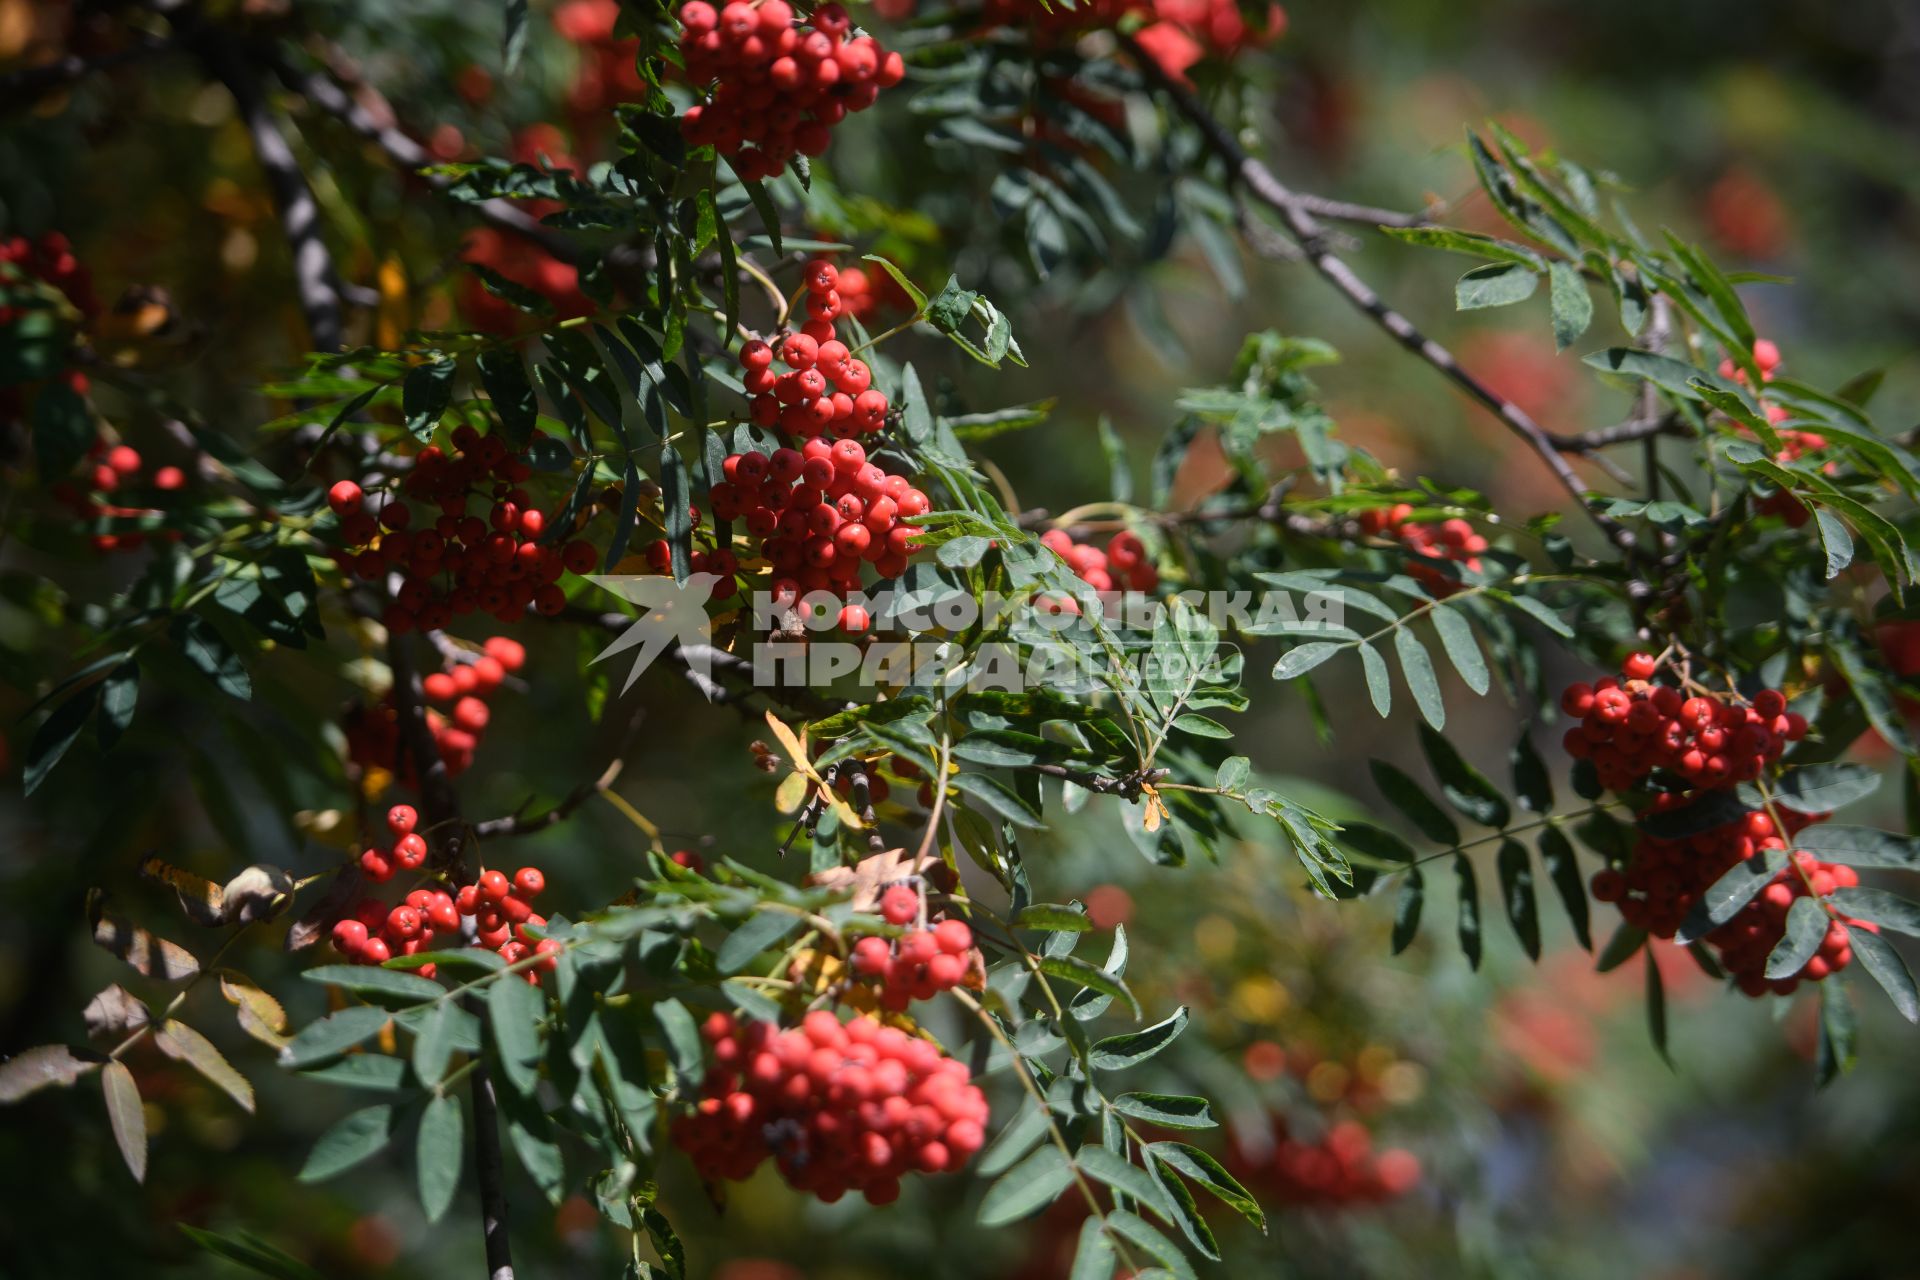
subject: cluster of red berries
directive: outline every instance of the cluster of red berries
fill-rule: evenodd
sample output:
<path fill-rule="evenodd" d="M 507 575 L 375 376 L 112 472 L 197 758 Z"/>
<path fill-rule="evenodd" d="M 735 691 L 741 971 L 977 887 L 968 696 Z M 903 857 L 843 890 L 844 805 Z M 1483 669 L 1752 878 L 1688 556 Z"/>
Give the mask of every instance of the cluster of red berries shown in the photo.
<path fill-rule="evenodd" d="M 1150 593 L 1157 589 L 1160 579 L 1143 541 L 1129 529 L 1117 533 L 1109 540 L 1104 551 L 1089 543 L 1077 543 L 1066 530 L 1052 529 L 1042 535 L 1041 542 L 1064 560 L 1075 575 L 1102 593 L 1112 591 Z"/>
<path fill-rule="evenodd" d="M 0 282 L 15 275 L 40 282 L 58 290 L 85 317 L 90 319 L 98 315 L 99 307 L 89 270 L 79 261 L 68 238 L 60 232 L 47 232 L 34 241 L 18 236 L 0 240 Z M 23 316 L 24 309 L 10 304 L 0 296 L 0 328 L 12 327 Z"/>
<path fill-rule="evenodd" d="M 814 438 L 824 434 L 843 439 L 877 433 L 886 428 L 890 405 L 885 393 L 873 385 L 871 369 L 837 338 L 833 322 L 844 314 L 845 301 L 837 289 L 842 274 L 832 263 L 817 258 L 806 265 L 806 319 L 800 331 L 777 338 L 778 348 L 757 339 L 744 344 L 738 357 L 743 370 L 742 383 L 750 398 L 749 417 L 758 427 L 781 428 L 794 438 Z M 774 371 L 776 355 L 788 372 Z"/>
<path fill-rule="evenodd" d="M 333 946 L 352 963 L 379 966 L 395 955 L 412 955 L 428 949 L 437 935 L 458 933 L 463 917 L 475 917 L 475 945 L 495 951 L 510 964 L 536 954 L 550 957 L 560 950 L 560 943 L 534 937 L 526 927 L 545 925 L 545 918 L 533 912 L 531 902 L 545 887 L 544 874 L 535 867 L 523 867 L 510 879 L 498 870 L 483 871 L 474 884 L 462 887 L 456 895 L 423 886 L 408 893 L 402 904 L 389 908 L 374 898 L 363 899 L 332 928 Z M 424 837 L 417 832 L 418 814 L 411 805 L 391 806 L 386 823 L 395 840 L 391 855 L 370 849 L 361 855 L 360 864 L 369 879 L 380 884 L 393 877 L 396 867 L 416 872 L 424 867 L 429 852 Z M 537 981 L 536 971 L 553 969 L 555 961 L 548 958 L 525 971 L 529 981 Z M 437 967 L 429 963 L 420 969 L 422 976 L 433 977 Z"/>
<path fill-rule="evenodd" d="M 771 597 L 782 607 L 791 608 L 807 593 L 822 591 L 843 597 L 860 586 L 862 564 L 871 564 L 882 579 L 903 574 L 921 529 L 907 522 L 928 512 L 931 501 L 904 476 L 890 475 L 868 459 L 865 448 L 852 438 L 829 441 L 817 437 L 805 440 L 799 449 L 777 448 L 770 456 L 756 451 L 730 456 L 723 461 L 723 479 L 712 486 L 709 497 L 717 519 L 740 519 L 774 569 Z M 864 608 L 852 604 L 842 610 L 838 624 L 848 632 L 864 631 L 872 623 Z M 722 573 L 715 560 L 724 556 L 727 573 L 737 566 L 731 553 L 722 548 L 707 555 L 709 571 Z M 665 543 L 649 549 L 650 563 L 660 569 Z"/>
<path fill-rule="evenodd" d="M 1626 866 L 1597 872 L 1590 883 L 1595 899 L 1616 904 L 1627 922 L 1659 938 L 1671 938 L 1704 893 L 1721 875 L 1757 853 L 1787 849 L 1795 834 L 1823 818 L 1780 809 L 1779 823 L 1765 810 L 1751 810 L 1726 824 L 1682 838 L 1666 839 L 1640 834 Z M 1797 975 L 1775 980 L 1764 976 L 1769 955 L 1785 933 L 1786 917 L 1794 902 L 1805 896 L 1824 897 L 1836 888 L 1858 885 L 1858 873 L 1849 866 L 1824 863 L 1805 851 L 1795 851 L 1786 865 L 1752 901 L 1706 936 L 1737 985 L 1749 996 L 1793 993 L 1802 977 L 1817 982 L 1852 962 L 1849 927 L 1875 928 L 1870 924 L 1833 916 L 1818 950 Z M 1656 798 L 1653 813 L 1684 808 L 1693 798 L 1682 793 L 1665 793 Z"/>
<path fill-rule="evenodd" d="M 798 20 L 788 0 L 733 0 L 718 8 L 707 0 L 690 0 L 678 11 L 684 30 L 680 45 L 686 79 L 696 86 L 713 86 L 706 102 L 688 108 L 682 119 L 683 134 L 692 145 L 713 145 L 743 180 L 761 180 L 778 174 L 797 156 L 819 156 L 830 146 L 832 128 L 848 115 L 871 106 L 881 90 L 900 83 L 906 69 L 899 53 L 886 51 L 869 36 L 848 37 L 853 23 L 840 3 L 821 4 L 808 19 Z"/>
<path fill-rule="evenodd" d="M 877 983 L 880 1007 L 892 1012 L 903 1012 L 912 1001 L 928 999 L 961 985 L 968 975 L 974 941 L 970 927 L 964 921 L 949 919 L 906 933 L 895 942 L 880 936 L 862 937 L 852 948 L 851 965 L 854 974 Z M 881 915 L 891 924 L 904 927 L 920 919 L 922 898 L 912 887 L 902 884 L 889 887 L 881 897 Z"/>
<path fill-rule="evenodd" d="M 463 655 L 450 658 L 443 670 L 426 675 L 421 684 L 429 702 L 447 708 L 428 707 L 428 722 L 437 748 L 450 776 L 457 776 L 471 766 L 479 740 L 492 715 L 487 701 L 525 661 L 525 647 L 509 637 L 497 636 L 486 639 L 482 654 L 469 661 Z M 344 727 L 350 760 L 362 768 L 394 769 L 400 756 L 400 725 L 391 693 L 376 706 L 359 708 L 349 716 Z M 413 782 L 418 779 L 410 763 L 403 781 Z"/>
<path fill-rule="evenodd" d="M 528 237 L 491 228 L 478 228 L 467 234 L 462 259 L 486 268 L 545 299 L 553 308 L 555 320 L 573 319 L 591 314 L 595 306 L 579 287 L 577 267 L 557 258 Z M 467 322 L 478 331 L 509 337 L 524 329 L 528 317 L 513 304 L 489 291 L 477 276 L 461 272 L 459 303 Z M 583 173 L 585 167 L 570 154 L 566 138 L 552 125 L 534 124 L 516 133 L 509 154 L 518 163 L 536 165 L 557 172 Z M 543 218 L 563 207 L 554 200 L 524 200 L 519 205 L 530 217 Z"/>
<path fill-rule="evenodd" d="M 840 315 L 855 319 L 864 319 L 883 308 L 906 310 L 911 306 L 911 299 L 890 273 L 880 273 L 877 286 L 874 275 L 856 264 L 838 268 L 833 291 L 839 295 Z"/>
<path fill-rule="evenodd" d="M 335 553 L 340 568 L 365 581 L 378 581 L 391 571 L 402 580 L 382 618 L 389 631 L 443 630 L 455 617 L 481 611 L 507 623 L 519 620 L 530 606 L 547 617 L 561 612 L 567 600 L 558 582 L 564 572 L 591 573 L 599 557 L 591 543 L 576 539 L 562 547 L 540 541 L 549 521 L 521 485 L 532 473 L 523 451 L 514 451 L 497 435 L 482 436 L 464 423 L 453 431 L 453 454 L 431 445 L 420 452 L 399 487 L 401 494 L 438 513 L 432 525 L 415 528 L 414 509 L 398 495 L 387 495 L 377 512 L 367 510 L 367 496 L 353 480 L 338 481 L 328 493 L 329 504 L 339 517 L 344 542 L 359 551 Z M 469 512 L 473 493 L 485 486 L 493 499 L 485 518 Z"/>
<path fill-rule="evenodd" d="M 1257 1187 L 1264 1200 L 1302 1207 L 1337 1208 L 1384 1202 L 1405 1194 L 1419 1183 L 1422 1171 L 1418 1157 L 1403 1149 L 1393 1147 L 1375 1152 L 1369 1130 L 1358 1121 L 1344 1120 L 1331 1124 L 1318 1139 L 1307 1140 L 1291 1136 L 1285 1117 L 1275 1117 L 1272 1149 L 1264 1160 L 1254 1160 L 1236 1149 L 1232 1166 L 1237 1176 Z"/>
<path fill-rule="evenodd" d="M 144 488 L 154 495 L 177 493 L 188 483 L 185 473 L 179 466 L 166 465 L 148 470 L 141 454 L 130 446 L 99 439 L 89 448 L 77 481 L 60 481 L 50 486 L 49 494 L 82 521 L 98 522 L 98 530 L 91 535 L 91 545 L 100 552 L 131 551 L 143 546 L 148 534 L 139 528 L 114 530 L 112 521 L 146 519 L 164 515 L 159 509 L 106 500 L 107 494 L 120 498 Z M 179 541 L 178 529 L 161 529 L 157 535 L 167 541 Z"/>
<path fill-rule="evenodd" d="M 1402 503 L 1389 508 L 1378 508 L 1361 512 L 1357 518 L 1362 530 L 1371 535 L 1393 539 L 1420 558 L 1408 562 L 1407 571 L 1436 597 L 1443 598 L 1461 589 L 1461 582 L 1426 564 L 1422 560 L 1444 560 L 1458 563 L 1472 573 L 1481 571 L 1480 555 L 1488 550 L 1489 543 L 1467 520 L 1455 517 L 1437 523 L 1412 521 L 1413 505 Z"/>
<path fill-rule="evenodd" d="M 1624 663 L 1621 678 L 1605 677 L 1592 685 L 1577 682 L 1563 691 L 1561 709 L 1582 722 L 1565 734 L 1565 748 L 1574 758 L 1591 760 L 1602 785 L 1611 790 L 1628 790 L 1659 769 L 1667 770 L 1694 787 L 1714 787 L 1753 779 L 1791 743 L 1804 737 L 1808 727 L 1804 716 L 1788 711 L 1785 696 L 1776 690 L 1763 690 L 1747 701 L 1697 692 L 1690 696 L 1675 686 L 1654 682 L 1658 664 L 1652 655 L 1636 652 Z"/>
<path fill-rule="evenodd" d="M 855 1190 L 876 1206 L 891 1203 L 899 1194 L 901 1178 L 911 1172 L 938 1173 L 960 1168 L 984 1144 L 988 1103 L 962 1063 L 944 1056 L 937 1045 L 862 1015 L 842 1024 L 831 1012 L 815 1010 L 795 1029 L 714 1012 L 701 1028 L 712 1058 L 695 1110 L 673 1122 L 672 1137 L 706 1180 L 745 1179 L 771 1156 L 789 1185 L 830 1203 Z"/>

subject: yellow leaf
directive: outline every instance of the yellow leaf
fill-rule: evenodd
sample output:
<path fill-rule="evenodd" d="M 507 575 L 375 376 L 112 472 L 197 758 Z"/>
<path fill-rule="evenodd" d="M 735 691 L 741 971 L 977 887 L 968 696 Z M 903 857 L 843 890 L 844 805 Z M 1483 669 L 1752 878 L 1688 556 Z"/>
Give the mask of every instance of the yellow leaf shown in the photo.
<path fill-rule="evenodd" d="M 220 887 L 208 880 L 168 863 L 155 855 L 147 854 L 137 866 L 137 874 L 145 879 L 165 884 L 173 890 L 183 910 L 195 923 L 211 927 L 223 923 L 226 918 Z"/>
<path fill-rule="evenodd" d="M 796 735 L 793 730 L 775 715 L 771 709 L 765 713 L 770 728 L 795 767 L 811 778 L 817 779 L 810 762 L 804 737 Z"/>
<path fill-rule="evenodd" d="M 809 790 L 810 784 L 805 774 L 794 772 L 783 779 L 776 792 L 775 801 L 777 811 L 783 814 L 792 814 L 798 811 L 804 802 Z"/>

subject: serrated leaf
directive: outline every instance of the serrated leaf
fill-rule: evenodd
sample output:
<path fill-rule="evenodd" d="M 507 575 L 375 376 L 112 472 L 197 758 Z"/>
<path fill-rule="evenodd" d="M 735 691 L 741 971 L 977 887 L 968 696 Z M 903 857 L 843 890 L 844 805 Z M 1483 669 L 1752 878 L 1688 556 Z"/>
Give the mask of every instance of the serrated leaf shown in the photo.
<path fill-rule="evenodd" d="M 1855 929 L 1851 931 L 1850 943 L 1854 956 L 1889 996 L 1898 1011 L 1910 1022 L 1920 1022 L 1920 990 L 1904 960 L 1892 945 L 1875 933 L 1864 929 Z"/>
<path fill-rule="evenodd" d="M 1463 758 L 1450 741 L 1426 725 L 1420 725 L 1419 732 L 1422 748 L 1441 785 L 1443 797 L 1459 812 L 1481 825 L 1493 828 L 1504 828 L 1510 820 L 1510 810 L 1506 801 L 1489 780 Z"/>
<path fill-rule="evenodd" d="M 422 1114 L 416 1142 L 416 1173 L 421 1204 L 429 1222 L 438 1221 L 450 1205 L 460 1184 L 464 1135 L 462 1112 L 456 1097 L 442 1094 L 431 1098 Z"/>
<path fill-rule="evenodd" d="M 1542 830 L 1538 840 L 1539 851 L 1567 915 L 1569 923 L 1580 946 L 1591 953 L 1592 946 L 1589 930 L 1589 906 L 1585 882 L 1578 865 L 1574 849 L 1558 826 L 1548 826 Z"/>
<path fill-rule="evenodd" d="M 300 1182 L 318 1182 L 334 1176 L 370 1159 L 386 1147 L 392 1137 L 394 1110 L 390 1104 L 381 1104 L 349 1113 L 320 1136 L 297 1177 Z"/>
<path fill-rule="evenodd" d="M 751 916 L 731 933 L 716 954 L 715 965 L 722 974 L 737 974 L 760 954 L 776 945 L 798 929 L 802 922 L 799 916 L 785 912 L 762 911 Z"/>
<path fill-rule="evenodd" d="M 1409 946 L 1417 935 L 1424 903 L 1424 878 L 1418 868 L 1410 868 L 1396 898 L 1394 923 L 1391 942 L 1393 954 L 1400 954 Z"/>
<path fill-rule="evenodd" d="M 1368 763 L 1372 778 L 1390 804 L 1411 822 L 1428 839 L 1445 846 L 1460 844 L 1461 835 L 1457 825 L 1425 792 L 1411 776 L 1386 761 L 1370 759 Z"/>
<path fill-rule="evenodd" d="M 1409 628 L 1402 627 L 1394 632 L 1394 645 L 1402 667 L 1402 671 L 1417 706 L 1427 724 L 1436 730 L 1444 728 L 1446 718 L 1443 699 L 1430 658 L 1425 647 Z"/>
<path fill-rule="evenodd" d="M 1592 300 L 1577 266 L 1569 262 L 1557 260 L 1549 264 L 1551 318 L 1557 350 L 1564 350 L 1583 335 L 1591 323 L 1593 312 Z"/>
<path fill-rule="evenodd" d="M 1539 278 L 1533 267 L 1517 262 L 1497 262 L 1472 269 L 1460 277 L 1455 286 L 1456 308 L 1461 311 L 1510 305 L 1531 297 L 1538 287 Z"/>
<path fill-rule="evenodd" d="M 989 1228 L 1007 1225 L 1027 1217 L 1051 1204 L 1074 1181 L 1073 1166 L 1056 1146 L 1048 1145 L 1036 1151 L 999 1178 L 986 1192 L 977 1214 L 978 1225 Z"/>
<path fill-rule="evenodd" d="M 255 1109 L 254 1092 L 251 1085 L 210 1040 L 193 1028 L 175 1020 L 170 1020 L 161 1024 L 154 1032 L 154 1043 L 166 1056 L 189 1066 L 228 1095 L 244 1110 L 251 1114 Z"/>
<path fill-rule="evenodd" d="M 1111 1100 L 1110 1105 L 1117 1113 L 1163 1128 L 1193 1130 L 1217 1127 L 1207 1100 L 1201 1097 L 1152 1093 L 1131 1092 L 1121 1094 Z"/>
<path fill-rule="evenodd" d="M 1455 854 L 1453 859 L 1456 874 L 1458 903 L 1457 934 L 1462 951 L 1467 958 L 1471 968 L 1478 970 L 1482 952 L 1482 934 L 1476 870 L 1471 860 L 1463 854 Z"/>
<path fill-rule="evenodd" d="M 123 1062 L 109 1061 L 104 1066 L 102 1076 L 103 1091 L 111 1129 L 124 1161 L 136 1182 L 144 1182 L 148 1156 L 148 1140 L 144 1107 L 132 1073 Z"/>
<path fill-rule="evenodd" d="M 1090 1065 L 1101 1070 L 1124 1070 L 1149 1059 L 1171 1044 L 1184 1031 L 1189 1019 L 1187 1007 L 1182 1006 L 1165 1020 L 1137 1032 L 1102 1039 L 1093 1045 L 1088 1060 Z"/>
<path fill-rule="evenodd" d="M 1441 604 L 1428 612 L 1442 643 L 1443 650 L 1464 682 L 1477 695 L 1486 695 L 1491 685 L 1490 670 L 1469 623 L 1457 608 Z"/>
<path fill-rule="evenodd" d="M 1498 856 L 1498 870 L 1507 917 L 1530 959 L 1538 961 L 1540 946 L 1539 922 L 1531 859 L 1526 848 L 1517 841 L 1509 839 L 1502 842 Z"/>
<path fill-rule="evenodd" d="M 446 1070 L 452 1056 L 455 1006 L 451 1001 L 442 1001 L 431 1008 L 415 1036 L 411 1062 L 415 1075 L 424 1087 L 431 1088 L 438 1085 Z M 504 982 L 495 985 L 508 985 Z"/>
<path fill-rule="evenodd" d="M 239 656 L 216 629 L 204 619 L 195 614 L 181 614 L 170 627 L 169 636 L 185 658 L 224 692 L 239 699 L 250 699 L 252 692 L 251 679 Z"/>
<path fill-rule="evenodd" d="M 376 1034 L 387 1024 L 391 1016 L 387 1011 L 369 1006 L 353 1006 L 336 1012 L 302 1029 L 282 1052 L 281 1061 L 284 1066 L 296 1068 L 336 1056 L 362 1043 Z"/>
<path fill-rule="evenodd" d="M 41 1089 L 49 1087 L 71 1087 L 79 1078 L 102 1065 L 98 1057 L 82 1057 L 66 1045 L 40 1045 L 27 1049 L 0 1062 L 0 1105 L 10 1105 Z"/>

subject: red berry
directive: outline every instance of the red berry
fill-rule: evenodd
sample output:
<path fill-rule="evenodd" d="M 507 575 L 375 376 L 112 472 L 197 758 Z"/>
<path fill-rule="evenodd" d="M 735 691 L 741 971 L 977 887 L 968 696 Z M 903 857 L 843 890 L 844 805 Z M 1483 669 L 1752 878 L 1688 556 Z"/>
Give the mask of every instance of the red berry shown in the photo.
<path fill-rule="evenodd" d="M 512 886 L 505 874 L 497 870 L 483 871 L 477 881 L 480 897 L 497 903 L 509 896 Z"/>
<path fill-rule="evenodd" d="M 540 894 L 545 886 L 544 874 L 538 869 L 530 866 L 519 869 L 513 876 L 513 887 L 520 897 L 530 900 Z"/>
<path fill-rule="evenodd" d="M 898 926 L 906 925 L 918 916 L 920 907 L 919 895 L 911 887 L 904 885 L 895 885 L 884 892 L 881 899 L 881 914 L 888 923 Z"/>
<path fill-rule="evenodd" d="M 403 836 L 414 830 L 418 820 L 417 811 L 411 806 L 402 804 L 393 806 L 388 810 L 386 821 L 391 832 L 397 836 Z"/>

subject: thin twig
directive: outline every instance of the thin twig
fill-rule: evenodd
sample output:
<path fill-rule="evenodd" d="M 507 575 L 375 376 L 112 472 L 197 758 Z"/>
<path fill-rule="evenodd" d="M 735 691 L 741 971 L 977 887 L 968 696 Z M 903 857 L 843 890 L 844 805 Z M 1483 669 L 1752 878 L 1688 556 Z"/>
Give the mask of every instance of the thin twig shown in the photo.
<path fill-rule="evenodd" d="M 1618 547 L 1626 550 L 1634 545 L 1633 531 L 1587 504 L 1586 488 L 1541 427 L 1526 412 L 1469 373 L 1448 350 L 1421 332 L 1411 321 L 1389 306 L 1344 260 L 1326 246 L 1326 229 L 1307 202 L 1282 183 L 1262 162 L 1248 154 L 1233 135 L 1187 87 L 1165 74 L 1129 35 L 1118 38 L 1133 56 L 1142 75 L 1166 96 L 1182 116 L 1198 129 L 1208 146 L 1249 193 L 1275 210 L 1316 271 L 1349 301 L 1407 349 L 1419 356 L 1500 420 L 1536 453 L 1571 497 Z"/>

